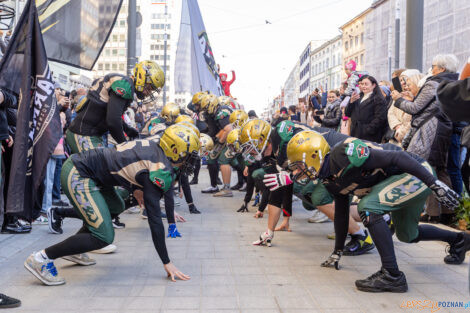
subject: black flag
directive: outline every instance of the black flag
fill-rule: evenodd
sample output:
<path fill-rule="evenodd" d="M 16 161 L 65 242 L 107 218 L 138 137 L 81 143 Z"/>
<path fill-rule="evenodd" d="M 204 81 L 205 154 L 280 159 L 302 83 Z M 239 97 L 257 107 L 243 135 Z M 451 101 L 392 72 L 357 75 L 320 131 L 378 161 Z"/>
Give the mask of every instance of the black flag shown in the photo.
<path fill-rule="evenodd" d="M 36 0 L 38 11 L 39 19 L 45 42 L 47 55 L 49 60 L 54 61 L 88 70 L 92 69 L 113 28 L 121 7 L 122 0 Z M 119 27 L 126 27 L 124 24 Z"/>
<path fill-rule="evenodd" d="M 29 0 L 26 5 L 12 37 L 9 45 L 0 65 L 0 87 L 8 89 L 18 96 L 18 106 L 17 121 L 7 198 L 6 211 L 31 220 L 33 206 L 39 195 L 38 190 L 43 180 L 47 163 L 62 134 L 60 118 L 47 58 L 38 17 L 38 13 L 34 0 Z"/>

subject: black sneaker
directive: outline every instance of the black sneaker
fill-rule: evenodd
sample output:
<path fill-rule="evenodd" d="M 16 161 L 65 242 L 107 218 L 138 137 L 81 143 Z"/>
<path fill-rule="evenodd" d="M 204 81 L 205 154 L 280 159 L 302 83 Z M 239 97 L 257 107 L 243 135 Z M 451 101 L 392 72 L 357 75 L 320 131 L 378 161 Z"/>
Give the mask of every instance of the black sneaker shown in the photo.
<path fill-rule="evenodd" d="M 237 183 L 237 184 L 229 188 L 232 190 L 238 190 L 243 187 L 243 184 Z"/>
<path fill-rule="evenodd" d="M 196 177 L 192 177 L 194 178 L 188 183 L 191 185 L 197 185 L 198 183 L 198 179 Z"/>
<path fill-rule="evenodd" d="M 448 255 L 444 259 L 445 264 L 461 264 L 465 259 L 465 255 L 468 250 L 470 250 L 470 235 L 462 232 L 457 235 L 457 238 L 454 243 L 448 246 L 447 249 Z"/>
<path fill-rule="evenodd" d="M 219 177 L 217 177 L 217 185 L 223 185 L 222 179 L 221 181 Z"/>
<path fill-rule="evenodd" d="M 63 232 L 62 228 L 63 222 L 63 218 L 57 214 L 56 209 L 57 208 L 49 208 L 47 211 L 47 215 L 48 221 L 49 231 L 54 234 L 62 234 Z"/>
<path fill-rule="evenodd" d="M 31 226 L 26 225 L 22 225 L 17 219 L 17 221 L 6 224 L 2 227 L 1 232 L 1 233 L 6 234 L 20 234 L 27 233 L 31 232 Z"/>
<path fill-rule="evenodd" d="M 119 217 L 116 217 L 113 221 L 113 227 L 117 229 L 121 229 L 125 228 L 125 223 L 120 222 L 120 221 Z"/>
<path fill-rule="evenodd" d="M 356 280 L 355 284 L 358 290 L 366 292 L 375 292 L 373 293 L 382 292 L 405 293 L 408 289 L 406 278 L 403 272 L 400 271 L 400 273 L 398 277 L 392 276 L 386 269 L 382 268 L 378 271 L 367 278 L 363 280 Z"/>
<path fill-rule="evenodd" d="M 192 205 L 189 205 L 189 210 L 190 214 L 200 214 L 202 213 L 198 210 L 197 209 L 194 204 L 190 204 Z"/>
<path fill-rule="evenodd" d="M 243 187 L 239 189 L 237 189 L 241 192 L 246 192 L 247 190 L 247 184 L 243 184 Z"/>
<path fill-rule="evenodd" d="M 351 239 L 345 246 L 343 251 L 343 255 L 348 256 L 354 256 L 361 255 L 375 248 L 375 246 L 373 242 L 371 237 L 368 234 L 366 230 L 364 236 L 360 235 L 351 235 Z"/>
<path fill-rule="evenodd" d="M 0 309 L 13 308 L 21 306 L 21 301 L 17 299 L 9 297 L 3 294 L 0 294 Z"/>

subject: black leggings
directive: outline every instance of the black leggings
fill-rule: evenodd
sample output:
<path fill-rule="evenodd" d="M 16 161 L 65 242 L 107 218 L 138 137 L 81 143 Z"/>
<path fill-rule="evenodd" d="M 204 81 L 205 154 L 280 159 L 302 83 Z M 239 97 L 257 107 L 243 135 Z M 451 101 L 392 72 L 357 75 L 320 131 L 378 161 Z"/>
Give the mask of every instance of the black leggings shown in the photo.
<path fill-rule="evenodd" d="M 284 186 L 274 191 L 270 192 L 268 203 L 268 204 L 272 205 L 276 207 L 282 208 L 283 214 L 285 216 L 291 216 L 292 214 L 292 208 L 293 188 L 293 184 L 286 186 Z"/>
<path fill-rule="evenodd" d="M 258 161 L 252 165 L 248 166 L 248 175 L 246 178 L 247 181 L 246 192 L 244 199 L 244 202 L 247 204 L 251 199 L 252 198 L 255 187 L 255 181 L 252 175 L 255 170 L 260 168 L 261 166 Z"/>
<path fill-rule="evenodd" d="M 172 186 L 168 191 L 164 193 L 165 211 L 167 216 L 167 220 L 168 224 L 173 224 L 175 223 L 174 210 L 174 191 Z"/>
<path fill-rule="evenodd" d="M 99 239 L 91 234 L 91 233 L 86 226 L 82 226 L 82 228 L 74 235 L 57 244 L 45 249 L 47 257 L 53 260 L 65 256 L 79 254 L 91 251 L 101 249 L 109 244 L 104 241 Z"/>
<path fill-rule="evenodd" d="M 185 197 L 185 199 L 188 205 L 193 204 L 193 200 L 191 191 L 187 175 L 182 174 L 179 181 Z"/>
<path fill-rule="evenodd" d="M 195 166 L 193 178 L 196 180 L 198 180 L 199 173 L 201 166 L 201 160 L 198 161 L 200 162 L 197 162 Z"/>

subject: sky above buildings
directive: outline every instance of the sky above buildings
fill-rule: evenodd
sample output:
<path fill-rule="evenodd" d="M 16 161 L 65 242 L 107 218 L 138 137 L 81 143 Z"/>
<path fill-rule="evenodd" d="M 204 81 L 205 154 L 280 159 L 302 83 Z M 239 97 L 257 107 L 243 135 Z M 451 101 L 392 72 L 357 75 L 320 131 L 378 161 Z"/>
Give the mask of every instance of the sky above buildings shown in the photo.
<path fill-rule="evenodd" d="M 259 115 L 270 100 L 281 92 L 281 88 L 306 46 L 310 40 L 328 40 L 339 34 L 338 28 L 346 22 L 370 6 L 373 0 L 292 0 L 288 1 L 272 0 L 199 0 L 199 5 L 216 61 L 221 67 L 221 72 L 227 73 L 232 69 L 236 71 L 237 80 L 232 86 L 231 93 L 248 109 L 255 109 Z"/>

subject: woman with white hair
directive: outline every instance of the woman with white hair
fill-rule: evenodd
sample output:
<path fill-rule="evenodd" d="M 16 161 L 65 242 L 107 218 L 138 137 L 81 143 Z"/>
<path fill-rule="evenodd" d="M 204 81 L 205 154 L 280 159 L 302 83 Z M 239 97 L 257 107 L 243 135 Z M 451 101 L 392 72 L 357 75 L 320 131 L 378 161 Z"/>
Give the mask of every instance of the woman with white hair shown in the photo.
<path fill-rule="evenodd" d="M 447 155 L 450 144 L 452 132 L 452 124 L 448 118 L 441 110 L 440 105 L 436 98 L 436 90 L 440 82 L 444 80 L 456 80 L 459 75 L 455 72 L 459 63 L 454 55 L 437 55 L 433 60 L 431 72 L 431 76 L 427 78 L 422 86 L 418 86 L 420 77 L 415 73 L 402 73 L 406 87 L 404 92 L 392 91 L 392 98 L 395 102 L 394 105 L 405 112 L 412 115 L 411 128 L 403 140 L 402 145 L 404 149 L 421 157 L 428 161 L 436 172 L 438 179 L 451 186 L 450 179 L 447 172 Z M 427 216 L 424 217 L 430 221 L 437 222 L 442 218 L 447 219 L 451 211 L 441 210 L 438 203 L 434 197 L 427 202 L 426 210 Z"/>

